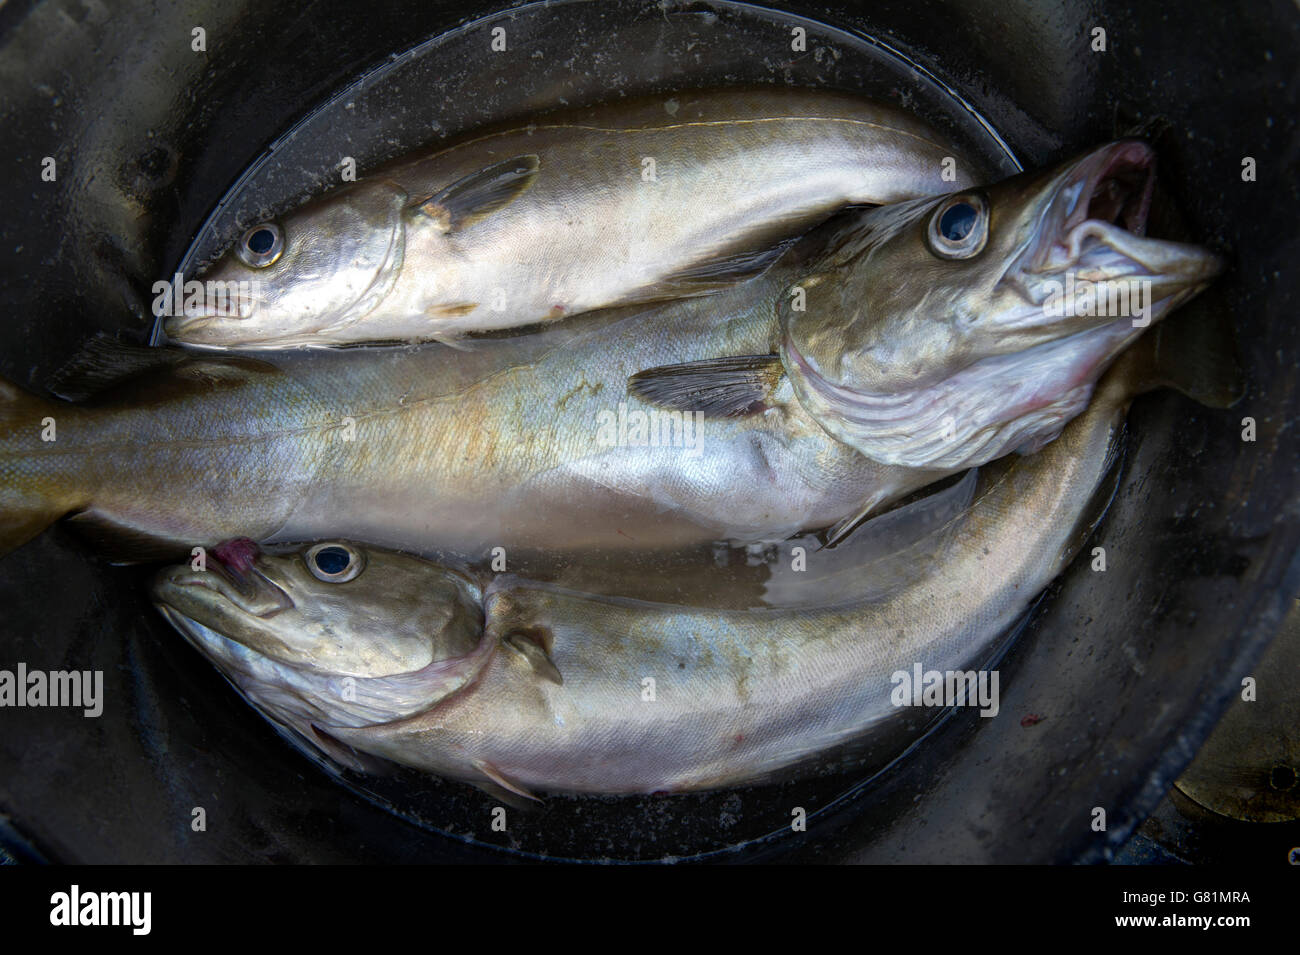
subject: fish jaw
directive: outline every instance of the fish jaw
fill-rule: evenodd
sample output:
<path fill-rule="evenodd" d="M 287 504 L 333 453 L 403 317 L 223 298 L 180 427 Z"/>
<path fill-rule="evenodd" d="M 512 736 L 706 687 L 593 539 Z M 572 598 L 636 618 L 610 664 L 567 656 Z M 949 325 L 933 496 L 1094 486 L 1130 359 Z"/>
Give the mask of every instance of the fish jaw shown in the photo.
<path fill-rule="evenodd" d="M 1162 317 L 1176 305 L 1199 292 L 1224 269 L 1222 257 L 1197 245 L 1146 237 L 1146 231 L 1154 185 L 1155 155 L 1149 146 L 1141 141 L 1126 140 L 1109 144 L 1066 166 L 1044 191 L 1038 227 L 1003 275 L 1002 282 L 1021 294 L 1030 307 L 1020 314 L 1004 308 L 998 327 L 1010 331 L 1034 327 L 1043 338 L 1079 330 L 1080 325 L 1057 325 L 1043 305 L 1054 294 L 1060 295 L 1066 282 L 1072 281 L 1078 296 L 1114 303 L 1125 286 L 1136 282 L 1148 287 L 1151 307 L 1163 304 Z"/>
<path fill-rule="evenodd" d="M 197 348 L 250 350 L 330 346 L 353 341 L 347 330 L 380 305 L 399 282 L 406 253 L 409 196 L 403 189 L 385 179 L 355 185 L 284 220 L 284 251 L 272 265 L 257 269 L 244 264 L 232 249 L 197 279 L 203 286 L 201 300 L 190 305 L 179 289 L 175 294 L 184 305 L 165 319 L 163 328 L 169 339 Z"/>
<path fill-rule="evenodd" d="M 1041 448 L 1086 406 L 1094 384 L 1115 357 L 1148 327 L 1201 291 L 1223 268 L 1222 258 L 1202 247 L 1145 236 L 1153 186 L 1154 154 L 1145 143 L 1121 140 L 1040 175 L 1021 176 L 981 191 L 989 208 L 987 247 L 973 257 L 944 263 L 928 248 L 923 232 L 949 198 L 907 204 L 882 227 L 868 212 L 856 259 L 839 264 L 856 272 L 852 282 L 830 272 L 808 280 L 810 302 L 838 295 L 853 320 L 839 329 L 804 322 L 787 308 L 784 312 L 782 356 L 799 400 L 830 434 L 882 464 L 911 467 L 971 467 L 1013 451 Z M 871 281 L 891 287 L 873 291 Z"/>

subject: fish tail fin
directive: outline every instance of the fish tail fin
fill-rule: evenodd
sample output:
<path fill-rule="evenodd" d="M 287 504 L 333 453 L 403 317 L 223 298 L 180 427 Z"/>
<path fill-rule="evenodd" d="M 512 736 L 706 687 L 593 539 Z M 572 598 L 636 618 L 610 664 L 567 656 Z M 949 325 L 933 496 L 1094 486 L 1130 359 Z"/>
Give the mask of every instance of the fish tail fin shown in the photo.
<path fill-rule="evenodd" d="M 31 394 L 0 378 L 0 556 L 4 556 L 37 535 L 70 510 L 57 494 L 62 482 L 50 480 L 53 476 L 40 460 L 40 450 L 52 447 L 57 438 L 57 407 L 55 403 Z"/>
<path fill-rule="evenodd" d="M 1138 339 L 1115 363 L 1122 364 L 1126 388 L 1130 396 L 1161 388 L 1172 388 L 1206 407 L 1220 409 L 1231 407 L 1245 395 L 1245 381 L 1238 354 L 1235 335 L 1227 308 L 1212 297 L 1202 300 L 1161 322 Z"/>
<path fill-rule="evenodd" d="M 1245 394 L 1245 379 L 1238 353 L 1235 332 L 1228 308 L 1211 289 L 1210 293 L 1149 329 L 1119 355 L 1099 385 L 1098 396 L 1109 394 L 1111 402 L 1126 405 L 1135 396 L 1158 389 L 1171 388 L 1208 408 L 1225 409 L 1237 403 Z"/>

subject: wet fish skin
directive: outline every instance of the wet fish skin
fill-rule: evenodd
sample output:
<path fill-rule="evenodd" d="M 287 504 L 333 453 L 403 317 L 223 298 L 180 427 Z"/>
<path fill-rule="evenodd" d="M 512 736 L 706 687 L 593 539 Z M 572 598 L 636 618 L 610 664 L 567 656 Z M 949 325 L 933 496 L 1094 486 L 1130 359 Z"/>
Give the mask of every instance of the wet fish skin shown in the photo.
<path fill-rule="evenodd" d="M 779 243 L 803 232 L 848 203 L 878 204 L 970 186 L 983 173 L 925 124 L 903 112 L 842 93 L 793 89 L 737 89 L 683 93 L 565 113 L 480 134 L 427 155 L 396 162 L 279 218 L 282 250 L 271 264 L 251 266 L 233 248 L 201 279 L 255 284 L 256 292 L 199 314 L 168 318 L 165 331 L 176 342 L 213 348 L 277 348 L 391 340 L 420 341 L 547 321 L 603 307 L 707 293 L 769 265 Z M 957 160 L 945 179 L 944 158 Z"/>
<path fill-rule="evenodd" d="M 855 511 L 868 494 L 896 498 L 945 473 L 882 467 L 835 440 L 805 414 L 788 390 L 761 416 L 700 422 L 697 455 L 681 447 L 610 446 L 599 428 L 603 415 L 616 418 L 620 403 L 641 414 L 657 410 L 625 395 L 627 377 L 648 366 L 740 351 L 774 352 L 777 332 L 771 299 L 802 266 L 795 251 L 774 273 L 710 297 L 611 311 L 462 351 L 443 346 L 226 358 L 155 349 L 161 367 L 140 372 L 79 405 L 51 402 L 12 388 L 0 406 L 0 465 L 7 477 L 0 494 L 0 545 L 9 550 L 64 515 L 96 532 L 112 557 L 170 557 L 241 535 L 264 542 L 340 536 L 423 553 L 445 551 L 467 560 L 484 559 L 491 550 L 681 547 L 719 539 L 780 539 L 808 527 L 826 526 Z M 58 421 L 57 441 L 41 441 L 41 421 L 48 416 Z"/>
<path fill-rule="evenodd" d="M 767 780 L 808 766 L 816 755 L 856 741 L 899 714 L 890 701 L 892 674 L 921 662 L 926 669 L 963 670 L 978 667 L 1002 634 L 1069 560 L 1095 492 L 1107 472 L 1123 416 L 1114 396 L 1100 396 L 1068 435 L 1036 456 L 1016 461 L 1004 479 L 979 498 L 931 575 L 884 600 L 834 609 L 723 614 L 595 599 L 527 585 L 488 591 L 487 639 L 501 640 L 516 628 L 540 632 L 564 684 L 542 679 L 520 655 L 497 649 L 473 684 L 418 716 L 399 723 L 342 731 L 338 738 L 368 753 L 471 783 L 509 783 L 525 792 L 646 793 L 716 789 Z M 642 700 L 646 677 L 656 678 L 654 703 Z"/>
<path fill-rule="evenodd" d="M 799 281 L 808 299 L 802 312 L 782 298 L 783 361 L 803 405 L 837 437 L 882 463 L 920 467 L 975 466 L 1015 450 L 1030 452 L 1051 440 L 1086 404 L 1099 376 L 1143 331 L 1203 289 L 1224 268 L 1220 256 L 1197 246 L 1144 236 L 1154 176 L 1154 153 L 1144 142 L 1113 142 L 1050 169 L 1016 176 L 988 187 L 902 203 L 873 212 L 816 273 Z M 962 203 L 978 212 L 971 249 L 948 249 L 934 234 L 941 217 Z M 1110 313 L 1087 314 L 1086 295 L 1093 295 Z"/>
<path fill-rule="evenodd" d="M 475 651 L 463 655 L 456 688 L 432 678 L 423 697 L 409 686 L 400 698 L 402 715 L 390 721 L 330 720 L 328 694 L 284 699 L 274 718 L 310 739 L 324 739 L 332 757 L 347 764 L 352 750 L 469 783 L 516 792 L 645 793 L 710 789 L 739 785 L 814 766 L 817 756 L 882 729 L 899 712 L 890 701 L 893 673 L 920 662 L 928 669 L 968 669 L 980 665 L 1001 634 L 1069 560 L 1095 510 L 1095 493 L 1111 468 L 1130 388 L 1118 375 L 1104 384 L 1090 408 L 1069 425 L 1061 438 L 1036 455 L 1017 459 L 979 492 L 972 506 L 945 535 L 946 545 L 930 572 L 893 594 L 827 609 L 712 611 L 586 595 L 504 576 L 485 588 L 485 631 Z M 178 593 L 183 568 L 160 574 L 152 596 L 174 624 L 252 698 L 258 682 L 253 667 L 214 639 L 206 628 L 235 614 L 217 588 Z M 242 629 L 225 624 L 249 645 L 275 653 L 275 644 L 257 636 L 266 619 L 245 613 Z M 344 642 L 354 618 L 345 599 L 332 604 Z M 362 576 L 339 588 L 382 588 L 383 581 Z M 279 579 L 275 558 L 265 558 L 268 578 Z M 655 679 L 654 701 L 644 699 L 647 677 Z M 433 564 L 422 564 L 435 579 L 446 572 Z M 399 599 L 420 602 L 418 592 Z"/>
<path fill-rule="evenodd" d="M 1088 403 L 1096 376 L 1144 331 L 1128 318 L 1050 314 L 1039 276 L 1060 273 L 1060 262 L 1109 274 L 1140 266 L 1161 293 L 1151 323 L 1200 290 L 1223 266 L 1217 256 L 1195 246 L 1146 238 L 1091 217 L 1093 188 L 1133 178 L 1134 209 L 1097 193 L 1103 211 L 1142 231 L 1152 156 L 1144 145 L 1122 141 L 1048 174 L 1020 177 L 979 192 L 987 213 L 987 246 L 971 258 L 943 259 L 919 246 L 928 199 L 850 214 L 809 235 L 764 275 L 711 296 L 597 313 L 459 352 L 444 346 L 204 361 L 160 351 L 167 369 L 138 375 L 80 410 L 68 410 L 6 388 L 0 411 L 0 466 L 10 478 L 0 488 L 0 549 L 10 549 L 67 513 L 152 557 L 245 534 L 260 540 L 304 540 L 336 535 L 424 553 L 442 550 L 472 562 L 496 547 L 538 551 L 683 547 L 718 540 L 775 540 L 822 527 L 837 541 L 860 517 L 947 474 L 1009 452 L 1039 449 Z M 636 446 L 607 426 L 625 412 L 649 416 L 662 405 L 699 416 L 694 446 Z M 65 416 L 57 443 L 40 440 L 43 418 Z M 805 286 L 809 308 L 795 313 L 788 286 Z"/>

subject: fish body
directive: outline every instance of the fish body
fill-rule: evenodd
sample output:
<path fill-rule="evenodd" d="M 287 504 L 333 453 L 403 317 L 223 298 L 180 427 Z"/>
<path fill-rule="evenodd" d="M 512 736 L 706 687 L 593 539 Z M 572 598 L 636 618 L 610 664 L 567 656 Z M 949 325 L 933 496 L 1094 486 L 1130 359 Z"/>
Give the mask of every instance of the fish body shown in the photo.
<path fill-rule="evenodd" d="M 478 342 L 464 352 L 447 346 L 211 359 L 158 350 L 159 371 L 137 373 L 80 408 L 58 407 L 3 385 L 9 400 L 0 400 L 0 545 L 14 546 L 65 514 L 120 541 L 173 553 L 237 536 L 280 541 L 339 536 L 476 561 L 496 548 L 543 551 L 682 547 L 719 540 L 776 540 L 819 527 L 836 543 L 864 516 L 938 478 L 1008 453 L 1041 449 L 1085 406 L 1101 373 L 1148 328 L 1206 285 L 1223 267 L 1218 257 L 1199 247 L 1144 237 L 1154 156 L 1144 144 L 1120 141 L 1055 168 L 979 189 L 848 213 L 806 237 L 764 274 L 711 296 L 593 313 L 528 334 Z M 1055 308 L 1052 281 L 1105 289 L 1132 279 L 1150 291 L 1142 316 Z M 57 440 L 41 423 L 57 422 Z"/>
<path fill-rule="evenodd" d="M 628 377 L 649 366 L 733 352 L 771 354 L 778 340 L 772 300 L 790 276 L 778 271 L 715 296 L 611 312 L 462 351 L 443 346 L 226 358 L 153 350 L 162 364 L 124 379 L 80 404 L 55 404 L 10 388 L 0 460 L 7 473 L 2 502 L 11 547 L 67 514 L 125 556 L 171 555 L 240 535 L 263 541 L 343 536 L 426 553 L 443 550 L 471 560 L 485 558 L 491 548 L 565 550 L 673 546 L 722 539 L 778 538 L 838 521 L 873 493 L 895 498 L 946 473 L 879 466 L 826 433 L 785 389 L 760 415 L 713 419 L 673 416 L 625 394 Z M 42 440 L 42 419 L 58 423 L 55 440 Z"/>
<path fill-rule="evenodd" d="M 1038 455 L 1017 459 L 978 491 L 973 502 L 945 532 L 925 574 L 892 593 L 826 607 L 789 610 L 721 611 L 598 597 L 502 575 L 484 587 L 482 638 L 475 646 L 454 657 L 422 647 L 410 652 L 399 690 L 385 690 L 397 660 L 376 667 L 371 653 L 359 652 L 354 664 L 316 665 L 309 648 L 320 638 L 296 622 L 296 614 L 319 615 L 321 585 L 297 587 L 310 553 L 259 557 L 245 573 L 259 576 L 244 589 L 285 595 L 289 611 L 267 614 L 263 601 L 233 592 L 228 569 L 197 576 L 186 566 L 165 570 L 154 583 L 153 598 L 172 622 L 253 701 L 268 696 L 267 679 L 280 688 L 271 718 L 343 763 L 361 767 L 355 755 L 374 756 L 454 779 L 515 792 L 648 793 L 712 789 L 744 784 L 815 766 L 818 755 L 867 739 L 898 716 L 896 672 L 911 673 L 915 664 L 942 671 L 978 668 L 1007 629 L 1071 557 L 1095 512 L 1095 496 L 1111 466 L 1129 392 L 1120 380 Z M 346 594 L 390 590 L 363 572 L 337 586 L 331 643 L 348 646 L 354 617 L 363 628 L 375 614 L 374 598 L 363 596 L 354 614 Z M 388 707 L 336 703 L 330 694 L 344 676 L 352 675 L 364 700 L 387 698 Z M 420 590 L 398 584 L 385 613 L 398 616 L 429 603 Z M 447 569 L 408 557 L 406 578 L 446 579 Z M 345 551 L 355 565 L 369 563 L 369 547 L 337 543 L 320 545 Z M 829 550 L 818 559 L 838 562 L 846 552 Z"/>
<path fill-rule="evenodd" d="M 779 256 L 781 243 L 806 231 L 847 204 L 884 204 L 972 185 L 982 174 L 929 126 L 903 112 L 842 93 L 793 89 L 739 90 L 682 93 L 570 112 L 482 133 L 427 155 L 398 161 L 271 222 L 253 226 L 202 279 L 250 285 L 251 291 L 167 320 L 166 335 L 178 342 L 215 348 L 270 348 L 337 345 L 382 340 L 425 341 L 564 318 L 593 309 L 709 293 L 763 270 Z"/>

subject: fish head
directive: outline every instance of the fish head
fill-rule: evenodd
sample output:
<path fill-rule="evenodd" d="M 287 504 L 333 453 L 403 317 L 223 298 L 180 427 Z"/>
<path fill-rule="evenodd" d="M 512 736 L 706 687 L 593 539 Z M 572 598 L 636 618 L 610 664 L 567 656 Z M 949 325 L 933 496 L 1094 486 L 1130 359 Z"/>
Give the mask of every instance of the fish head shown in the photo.
<path fill-rule="evenodd" d="M 190 563 L 166 567 L 153 580 L 150 596 L 163 615 L 261 711 L 319 746 L 319 735 L 332 727 L 362 727 L 386 723 L 425 711 L 473 680 L 485 658 L 481 592 L 475 581 L 457 571 L 411 556 L 340 541 L 322 542 L 286 553 L 270 554 L 248 541 L 232 541 L 210 552 L 203 570 Z"/>
<path fill-rule="evenodd" d="M 1066 423 L 1086 407 L 1096 381 L 1113 359 L 1151 324 L 1204 288 L 1224 267 L 1220 257 L 1198 246 L 1145 236 L 1154 180 L 1154 155 L 1148 144 L 1130 140 L 1112 143 L 1049 170 L 1018 175 L 994 185 L 867 210 L 843 235 L 832 252 L 780 302 L 783 362 L 802 403 L 830 434 L 881 463 L 912 467 L 961 468 L 979 465 L 1014 450 L 1030 453 L 1057 436 Z"/>
<path fill-rule="evenodd" d="M 404 210 L 409 201 L 405 190 L 381 178 L 352 184 L 283 218 L 258 223 L 247 229 L 227 252 L 199 277 L 204 294 L 192 297 L 177 290 L 173 293 L 184 302 L 163 323 L 167 337 L 184 344 L 212 348 L 276 348 L 326 345 L 338 340 L 338 330 L 360 320 L 386 297 L 400 274 L 406 243 Z"/>

